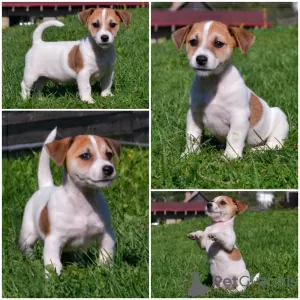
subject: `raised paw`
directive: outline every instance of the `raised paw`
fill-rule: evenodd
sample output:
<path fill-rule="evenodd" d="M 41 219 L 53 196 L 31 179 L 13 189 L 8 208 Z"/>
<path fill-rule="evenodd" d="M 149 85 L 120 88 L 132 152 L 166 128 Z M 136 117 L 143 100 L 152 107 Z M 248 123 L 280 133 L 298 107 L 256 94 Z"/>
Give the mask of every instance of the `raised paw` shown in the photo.
<path fill-rule="evenodd" d="M 192 240 L 196 240 L 201 238 L 203 233 L 202 231 L 196 231 L 198 232 L 193 232 L 189 234 L 188 235 L 187 237 Z"/>
<path fill-rule="evenodd" d="M 218 239 L 216 234 L 214 233 L 210 233 L 212 234 L 208 234 L 208 238 L 213 241 L 217 241 L 217 239 Z"/>

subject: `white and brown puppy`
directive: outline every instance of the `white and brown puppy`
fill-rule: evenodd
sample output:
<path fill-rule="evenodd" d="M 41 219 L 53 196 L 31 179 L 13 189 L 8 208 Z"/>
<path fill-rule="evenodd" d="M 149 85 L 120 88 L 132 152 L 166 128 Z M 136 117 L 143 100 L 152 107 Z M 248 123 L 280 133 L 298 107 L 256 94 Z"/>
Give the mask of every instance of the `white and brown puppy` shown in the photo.
<path fill-rule="evenodd" d="M 247 209 L 248 205 L 240 201 L 232 199 L 226 196 L 220 196 L 207 203 L 205 210 L 206 214 L 212 219 L 212 224 L 206 227 L 204 231 L 198 231 L 188 234 L 189 239 L 196 240 L 200 248 L 206 249 L 208 260 L 210 267 L 210 272 L 213 279 L 213 284 L 215 288 L 222 288 L 231 290 L 242 291 L 247 288 L 247 286 L 260 278 L 257 273 L 252 281 L 250 275 L 243 260 L 240 252 L 236 246 L 236 236 L 234 230 L 234 219 L 237 214 L 242 213 Z"/>
<path fill-rule="evenodd" d="M 33 45 L 26 55 L 26 59 L 23 80 L 21 84 L 21 95 L 23 99 L 27 99 L 33 86 L 35 87 L 35 93 L 40 92 L 43 88 L 48 79 L 57 82 L 68 82 L 76 79 L 79 91 L 80 99 L 89 103 L 94 103 L 91 94 L 91 89 L 90 80 L 99 80 L 101 87 L 101 96 L 105 97 L 112 95 L 111 88 L 113 82 L 114 66 L 116 57 L 113 43 L 122 21 L 127 28 L 132 14 L 126 11 L 103 8 L 90 8 L 79 13 L 78 16 L 82 24 L 86 25 L 89 30 L 89 35 L 79 41 L 49 42 L 42 41 L 42 33 L 45 28 L 52 26 L 62 27 L 64 24 L 55 20 L 46 21 L 37 27 L 33 34 Z"/>
<path fill-rule="evenodd" d="M 32 257 L 34 243 L 39 239 L 44 240 L 44 266 L 52 265 L 55 269 L 57 274 L 60 274 L 62 269 L 61 256 L 62 251 L 69 250 L 84 249 L 90 246 L 93 241 L 97 241 L 99 249 L 99 263 L 102 264 L 110 261 L 114 258 L 115 250 L 115 238 L 111 223 L 110 213 L 106 202 L 99 189 L 110 186 L 116 177 L 116 172 L 112 160 L 115 155 L 119 160 L 120 146 L 116 141 L 92 135 L 81 135 L 74 137 L 70 137 L 55 141 L 56 127 L 46 139 L 40 157 L 38 168 L 38 191 L 34 193 L 26 204 L 19 241 L 20 251 Z M 49 155 L 59 167 L 64 165 L 63 183 L 59 186 L 54 186 L 51 173 Z"/>
<path fill-rule="evenodd" d="M 244 55 L 255 40 L 255 35 L 243 29 L 227 26 L 217 21 L 204 21 L 178 29 L 172 36 L 174 42 L 179 49 L 186 43 L 187 52 L 190 65 L 196 72 L 190 94 L 190 107 L 187 117 L 186 149 L 182 156 L 199 149 L 202 134 L 205 127 L 222 142 L 226 142 L 225 157 L 230 159 L 242 157 L 245 142 L 255 149 L 259 150 L 281 148 L 288 135 L 289 126 L 285 115 L 278 107 L 270 108 L 267 103 L 247 87 L 240 73 L 231 63 L 231 57 L 235 47 L 239 47 Z"/>

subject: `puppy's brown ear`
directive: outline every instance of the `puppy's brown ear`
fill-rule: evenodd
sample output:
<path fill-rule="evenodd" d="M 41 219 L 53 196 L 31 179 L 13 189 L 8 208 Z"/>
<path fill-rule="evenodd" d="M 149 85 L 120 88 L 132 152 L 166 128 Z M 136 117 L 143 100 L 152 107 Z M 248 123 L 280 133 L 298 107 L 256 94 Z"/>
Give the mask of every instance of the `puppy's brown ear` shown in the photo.
<path fill-rule="evenodd" d="M 240 49 L 243 55 L 245 55 L 248 50 L 254 42 L 255 41 L 255 37 L 253 34 L 246 30 L 235 27 L 228 27 L 228 29 L 230 33 L 234 38 L 236 42 L 236 44 Z"/>
<path fill-rule="evenodd" d="M 193 25 L 189 25 L 184 27 L 183 27 L 175 31 L 172 35 L 172 39 L 175 44 L 180 51 L 182 47 L 186 42 L 186 40 L 187 36 L 191 30 L 191 29 Z"/>
<path fill-rule="evenodd" d="M 47 151 L 49 155 L 53 160 L 57 166 L 62 166 L 66 158 L 66 157 L 68 150 L 70 147 L 73 140 L 73 138 L 72 137 L 68 137 L 60 140 L 57 140 L 45 145 Z"/>
<path fill-rule="evenodd" d="M 107 138 L 104 138 L 105 141 L 112 150 L 117 159 L 118 163 L 120 162 L 120 156 L 121 146 L 119 142 L 115 140 Z"/>
<path fill-rule="evenodd" d="M 243 213 L 248 207 L 249 206 L 245 203 L 238 200 L 233 200 L 233 201 L 237 207 L 237 213 Z"/>
<path fill-rule="evenodd" d="M 88 18 L 89 18 L 92 13 L 93 13 L 95 9 L 94 8 L 91 8 L 87 9 L 83 11 L 78 13 L 78 17 L 81 22 L 83 25 L 87 25 Z"/>
<path fill-rule="evenodd" d="M 115 12 L 117 15 L 121 20 L 124 24 L 126 28 L 129 24 L 132 16 L 132 13 L 122 10 L 115 10 Z"/>

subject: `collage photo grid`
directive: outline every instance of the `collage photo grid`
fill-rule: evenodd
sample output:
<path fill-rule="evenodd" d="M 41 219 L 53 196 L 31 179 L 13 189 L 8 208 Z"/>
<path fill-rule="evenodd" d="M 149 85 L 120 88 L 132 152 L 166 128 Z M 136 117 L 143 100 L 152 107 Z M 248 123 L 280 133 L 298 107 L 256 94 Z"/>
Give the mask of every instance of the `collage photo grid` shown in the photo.
<path fill-rule="evenodd" d="M 298 1 L 264 2 L 243 1 L 235 2 L 103 2 L 70 1 L 64 2 L 8 1 L 2 3 L 2 258 L 1 298 L 170 298 L 298 298 L 298 148 Z"/>

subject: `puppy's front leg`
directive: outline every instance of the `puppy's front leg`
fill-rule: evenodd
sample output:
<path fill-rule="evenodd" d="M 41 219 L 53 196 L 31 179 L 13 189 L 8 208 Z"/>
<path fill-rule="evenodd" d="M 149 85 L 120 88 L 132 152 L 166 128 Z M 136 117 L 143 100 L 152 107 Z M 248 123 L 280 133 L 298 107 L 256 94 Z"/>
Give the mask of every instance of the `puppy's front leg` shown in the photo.
<path fill-rule="evenodd" d="M 99 263 L 100 265 L 114 261 L 113 260 L 115 255 L 115 251 L 116 245 L 115 236 L 112 228 L 110 226 L 105 233 L 99 237 L 98 241 L 99 249 Z"/>
<path fill-rule="evenodd" d="M 61 257 L 61 253 L 63 246 L 59 240 L 59 238 L 49 235 L 51 236 L 46 237 L 44 243 L 44 258 L 45 274 L 46 278 L 49 277 L 49 273 L 47 269 L 47 266 L 52 265 L 58 275 L 60 275 L 62 268 Z"/>
<path fill-rule="evenodd" d="M 78 86 L 80 97 L 81 100 L 89 103 L 93 105 L 94 101 L 91 95 L 90 75 L 90 74 L 84 71 L 82 71 L 77 74 L 77 78 L 76 78 Z"/>
<path fill-rule="evenodd" d="M 112 92 L 111 94 L 111 88 L 113 83 L 114 73 L 112 68 L 102 79 L 101 82 L 101 90 L 102 88 L 101 95 L 102 97 L 113 96 Z"/>
<path fill-rule="evenodd" d="M 197 243 L 200 248 L 205 249 L 206 247 L 204 235 L 204 232 L 200 230 L 199 231 L 193 232 L 189 234 L 188 233 L 188 238 L 192 240 L 196 240 Z"/>
<path fill-rule="evenodd" d="M 222 233 L 218 232 L 219 233 L 212 233 L 208 235 L 208 238 L 213 241 L 219 243 L 224 249 L 228 251 L 232 251 L 234 247 L 235 243 L 235 236 L 226 233 Z"/>
<path fill-rule="evenodd" d="M 201 140 L 202 133 L 204 128 L 201 119 L 200 115 L 196 112 L 194 111 L 190 108 L 187 115 L 187 121 L 186 142 L 186 148 L 184 152 L 181 155 L 182 158 L 189 154 L 189 153 L 194 152 L 199 148 Z"/>
<path fill-rule="evenodd" d="M 237 158 L 242 157 L 243 151 L 244 146 L 248 131 L 250 126 L 249 119 L 250 112 L 246 110 L 244 111 L 240 111 L 231 116 L 231 123 L 229 132 L 227 136 L 226 148 L 225 151 L 224 156 L 229 159 L 233 159 Z"/>

